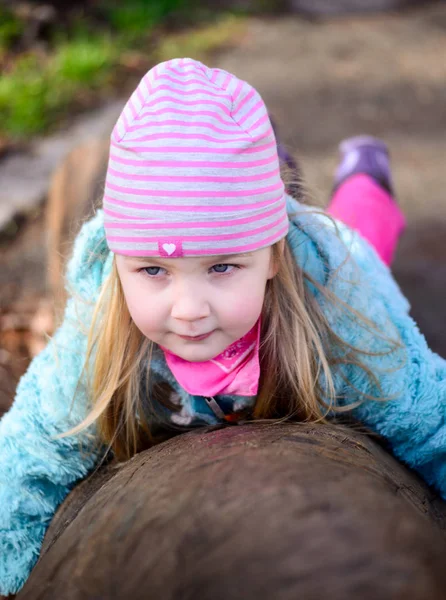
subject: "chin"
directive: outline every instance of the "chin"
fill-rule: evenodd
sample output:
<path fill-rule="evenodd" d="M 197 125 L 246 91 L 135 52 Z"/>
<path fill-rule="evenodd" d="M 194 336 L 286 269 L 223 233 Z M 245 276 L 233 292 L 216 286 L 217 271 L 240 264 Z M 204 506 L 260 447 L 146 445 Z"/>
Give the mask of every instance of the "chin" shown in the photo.
<path fill-rule="evenodd" d="M 179 348 L 178 351 L 172 350 L 172 352 L 181 358 L 190 362 L 204 362 L 209 360 L 220 354 L 223 350 L 218 349 L 214 352 L 211 348 L 207 348 L 203 347 L 190 348 Z"/>
<path fill-rule="evenodd" d="M 186 352 L 176 353 L 179 357 L 189 362 L 205 362 L 213 358 L 219 354 L 218 352 L 216 353 L 200 351 L 192 351 L 190 352 Z"/>

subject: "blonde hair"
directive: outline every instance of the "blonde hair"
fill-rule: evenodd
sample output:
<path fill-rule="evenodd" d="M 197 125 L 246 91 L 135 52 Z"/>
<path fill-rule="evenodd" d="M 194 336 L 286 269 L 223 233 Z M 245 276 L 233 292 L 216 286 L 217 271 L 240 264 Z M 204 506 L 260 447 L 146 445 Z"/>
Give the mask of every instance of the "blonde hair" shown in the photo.
<path fill-rule="evenodd" d="M 345 411 L 357 405 L 365 398 L 381 399 L 379 382 L 375 374 L 360 360 L 360 355 L 375 355 L 365 350 L 356 348 L 347 343 L 334 332 L 309 286 L 316 288 L 326 301 L 349 314 L 354 321 L 371 332 L 384 338 L 375 325 L 344 304 L 325 287 L 319 284 L 297 265 L 286 239 L 272 246 L 272 258 L 277 269 L 276 275 L 267 282 L 263 307 L 260 355 L 261 374 L 258 394 L 252 415 L 253 420 L 276 419 L 293 419 L 305 422 L 326 422 L 329 411 Z M 64 435 L 76 434 L 96 421 L 98 440 L 110 448 L 118 460 L 124 460 L 159 441 L 154 428 L 154 417 L 160 418 L 160 407 L 175 408 L 170 399 L 172 391 L 169 385 L 151 381 L 150 366 L 154 344 L 143 336 L 131 319 L 115 263 L 111 273 L 102 290 L 96 306 L 89 334 L 85 368 L 91 399 L 92 409 L 83 422 Z M 371 397 L 357 389 L 359 401 L 346 407 L 337 406 L 334 377 L 337 367 L 346 364 L 355 364 L 366 373 L 378 393 Z M 389 353 L 401 345 L 397 341 L 389 340 Z"/>

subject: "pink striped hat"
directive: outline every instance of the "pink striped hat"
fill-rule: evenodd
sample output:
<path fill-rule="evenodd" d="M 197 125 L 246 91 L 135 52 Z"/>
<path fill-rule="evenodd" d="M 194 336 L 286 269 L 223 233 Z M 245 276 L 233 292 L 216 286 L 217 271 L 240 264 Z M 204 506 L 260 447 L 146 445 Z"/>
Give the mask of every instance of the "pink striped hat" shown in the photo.
<path fill-rule="evenodd" d="M 274 244 L 287 234 L 288 228 L 284 186 L 280 176 L 276 142 L 266 108 L 259 94 L 249 84 L 222 70 L 209 68 L 193 59 L 186 58 L 167 61 L 156 66 L 146 74 L 124 108 L 112 133 L 110 155 L 103 202 L 107 243 L 113 252 L 124 255 L 173 257 L 244 253 Z"/>

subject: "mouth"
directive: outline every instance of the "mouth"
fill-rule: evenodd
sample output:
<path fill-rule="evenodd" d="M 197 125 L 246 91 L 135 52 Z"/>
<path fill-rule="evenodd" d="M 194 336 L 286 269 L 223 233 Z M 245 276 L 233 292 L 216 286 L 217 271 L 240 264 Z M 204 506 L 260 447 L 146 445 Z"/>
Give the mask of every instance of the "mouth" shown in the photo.
<path fill-rule="evenodd" d="M 213 332 L 212 330 L 211 332 L 197 336 L 187 336 L 179 335 L 180 338 L 190 341 L 200 341 L 205 339 L 209 337 Z"/>

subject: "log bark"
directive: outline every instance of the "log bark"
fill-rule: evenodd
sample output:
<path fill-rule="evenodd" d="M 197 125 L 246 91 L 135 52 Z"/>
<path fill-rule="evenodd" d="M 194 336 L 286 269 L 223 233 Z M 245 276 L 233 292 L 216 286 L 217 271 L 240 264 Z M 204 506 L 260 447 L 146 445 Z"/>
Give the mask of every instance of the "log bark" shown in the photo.
<path fill-rule="evenodd" d="M 91 217 L 99 206 L 102 195 L 100 191 L 104 181 L 109 149 L 109 139 L 104 136 L 98 136 L 76 146 L 54 172 L 52 176 L 45 213 L 45 226 L 47 241 L 47 266 L 48 288 L 54 301 L 55 315 L 62 314 L 66 301 L 64 274 L 67 260 L 71 255 L 74 240 L 82 224 Z"/>
<path fill-rule="evenodd" d="M 339 426 L 288 424 L 250 424 L 239 426 L 202 429 L 178 436 L 142 453 L 120 467 L 106 467 L 80 484 L 62 505 L 49 527 L 39 561 L 17 600 L 155 599 L 160 600 L 251 600 L 374 599 L 437 600 L 446 598 L 446 505 L 413 474 L 390 455 L 376 442 L 350 428 Z"/>

